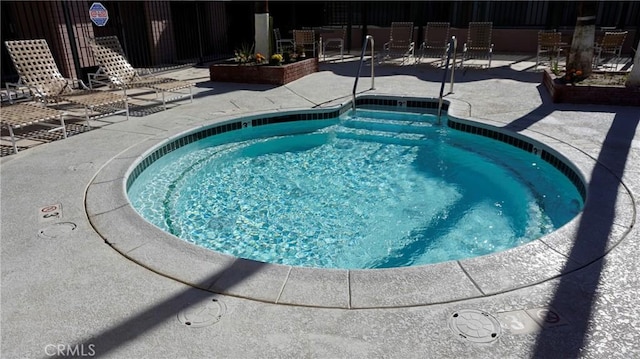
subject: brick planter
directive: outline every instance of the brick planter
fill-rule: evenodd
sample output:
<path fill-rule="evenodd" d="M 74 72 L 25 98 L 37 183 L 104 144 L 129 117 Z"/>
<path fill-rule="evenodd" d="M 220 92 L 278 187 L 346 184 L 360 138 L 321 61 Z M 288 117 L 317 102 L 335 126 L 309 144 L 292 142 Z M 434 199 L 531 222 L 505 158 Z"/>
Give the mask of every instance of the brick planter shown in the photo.
<path fill-rule="evenodd" d="M 276 66 L 266 65 L 250 65 L 224 64 L 214 64 L 210 65 L 210 80 L 218 82 L 229 82 L 259 84 L 264 84 L 283 85 L 318 71 L 318 58 L 312 58 L 288 64 Z"/>
<path fill-rule="evenodd" d="M 554 103 L 594 104 L 609 105 L 640 106 L 640 90 L 627 88 L 623 86 L 607 86 L 563 84 L 555 80 L 555 75 L 552 74 L 550 70 L 545 69 L 543 73 L 543 84 L 547 89 L 552 98 Z"/>

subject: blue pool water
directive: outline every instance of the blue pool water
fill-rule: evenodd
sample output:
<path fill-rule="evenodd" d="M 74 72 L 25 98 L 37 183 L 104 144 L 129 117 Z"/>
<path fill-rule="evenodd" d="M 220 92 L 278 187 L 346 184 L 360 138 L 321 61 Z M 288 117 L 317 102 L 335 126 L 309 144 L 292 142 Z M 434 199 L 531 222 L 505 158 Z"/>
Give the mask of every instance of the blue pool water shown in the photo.
<path fill-rule="evenodd" d="M 550 233 L 572 219 L 582 209 L 582 198 L 572 183 L 560 172 L 537 156 L 501 142 L 436 125 L 432 115 L 359 110 L 353 115 L 346 114 L 336 119 L 292 122 L 255 127 L 212 136 L 183 147 L 162 157 L 147 168 L 129 188 L 129 197 L 134 207 L 148 221 L 188 242 L 237 257 L 287 265 L 328 268 L 384 268 L 420 265 L 479 256 L 512 248 Z"/>

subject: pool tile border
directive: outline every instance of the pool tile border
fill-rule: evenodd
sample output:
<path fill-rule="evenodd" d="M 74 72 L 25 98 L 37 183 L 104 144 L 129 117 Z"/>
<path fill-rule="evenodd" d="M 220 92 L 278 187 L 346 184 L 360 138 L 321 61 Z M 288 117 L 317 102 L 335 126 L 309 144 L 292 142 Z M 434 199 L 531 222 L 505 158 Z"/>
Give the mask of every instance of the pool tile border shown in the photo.
<path fill-rule="evenodd" d="M 349 111 L 352 106 L 348 103 L 335 108 L 315 109 L 253 115 L 219 120 L 207 125 L 189 129 L 172 136 L 147 141 L 118 155 L 99 172 L 88 188 L 86 201 L 89 218 L 97 232 L 115 249 L 131 260 L 160 274 L 205 290 L 272 303 L 317 307 L 342 308 L 371 308 L 416 306 L 475 298 L 525 287 L 563 274 L 596 259 L 597 254 L 586 252 L 579 258 L 569 258 L 566 253 L 581 219 L 580 214 L 568 224 L 547 236 L 510 250 L 476 258 L 415 267 L 366 270 L 335 270 L 295 267 L 263 263 L 235 258 L 190 244 L 154 226 L 136 214 L 130 203 L 123 205 L 121 200 L 132 183 L 151 163 L 166 154 L 202 138 L 247 127 L 303 120 L 322 120 Z M 599 165 L 586 155 L 577 162 L 570 162 L 562 153 L 571 151 L 560 143 L 554 143 L 555 150 L 541 141 L 476 120 L 456 115 L 464 113 L 463 104 L 453 101 L 444 101 L 443 106 L 448 112 L 447 125 L 454 129 L 493 138 L 536 154 L 559 169 L 575 184 L 583 198 L 587 198 L 585 179 L 592 166 Z M 423 112 L 437 111 L 438 101 L 433 99 L 379 95 L 367 95 L 356 98 L 357 107 Z M 620 231 L 610 234 L 610 245 L 614 245 L 624 237 L 626 223 L 618 223 Z M 115 181 L 121 185 L 105 185 L 102 173 L 108 173 L 108 181 Z M 109 196 L 115 196 L 104 205 Z M 572 151 L 573 156 L 581 155 Z"/>

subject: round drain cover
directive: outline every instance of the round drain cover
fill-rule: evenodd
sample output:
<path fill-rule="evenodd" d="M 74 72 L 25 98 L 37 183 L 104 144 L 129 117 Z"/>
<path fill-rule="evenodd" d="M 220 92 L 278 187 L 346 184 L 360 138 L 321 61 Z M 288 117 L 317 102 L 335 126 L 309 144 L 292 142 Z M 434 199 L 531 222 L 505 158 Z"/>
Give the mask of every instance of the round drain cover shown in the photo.
<path fill-rule="evenodd" d="M 202 327 L 211 325 L 217 323 L 226 312 L 226 307 L 224 303 L 215 298 L 213 298 L 183 310 L 178 313 L 178 319 L 182 324 L 193 327 Z"/>
<path fill-rule="evenodd" d="M 454 312 L 449 319 L 449 326 L 456 336 L 465 340 L 476 343 L 488 343 L 497 340 L 501 333 L 501 327 L 499 322 L 496 318 L 485 312 L 477 310 L 459 310 L 461 311 Z"/>
<path fill-rule="evenodd" d="M 61 223 L 56 223 L 40 230 L 37 235 L 43 238 L 48 238 L 50 239 L 59 237 L 70 233 L 74 231 L 77 227 L 76 223 L 68 222 L 59 222 Z"/>

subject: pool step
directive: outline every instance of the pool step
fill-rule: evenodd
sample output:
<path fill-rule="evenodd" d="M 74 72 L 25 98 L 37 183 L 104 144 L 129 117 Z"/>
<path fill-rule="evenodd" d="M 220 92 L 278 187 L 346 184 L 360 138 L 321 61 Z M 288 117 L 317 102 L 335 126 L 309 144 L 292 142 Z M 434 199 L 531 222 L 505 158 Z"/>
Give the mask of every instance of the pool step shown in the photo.
<path fill-rule="evenodd" d="M 349 139 L 370 142 L 408 146 L 421 146 L 428 143 L 427 137 L 425 134 L 413 133 L 400 133 L 385 131 L 377 131 L 365 129 L 343 127 L 336 131 L 337 138 L 344 139 Z"/>
<path fill-rule="evenodd" d="M 432 133 L 439 128 L 432 123 L 425 121 L 395 120 L 378 119 L 374 118 L 358 117 L 360 118 L 349 118 L 341 123 L 345 127 L 370 130 L 379 131 L 399 133 L 408 133 L 427 134 Z"/>

